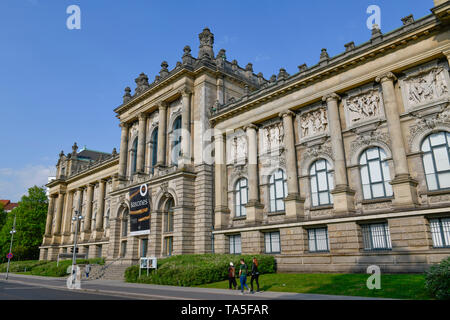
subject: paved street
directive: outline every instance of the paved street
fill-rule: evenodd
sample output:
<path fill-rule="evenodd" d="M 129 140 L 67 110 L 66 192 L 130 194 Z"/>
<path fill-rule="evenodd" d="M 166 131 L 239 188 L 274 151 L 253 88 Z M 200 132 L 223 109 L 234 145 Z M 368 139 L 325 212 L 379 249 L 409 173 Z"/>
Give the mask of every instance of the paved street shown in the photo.
<path fill-rule="evenodd" d="M 0 300 L 5 299 L 44 299 L 48 300 L 69 299 L 80 299 L 84 300 L 101 299 L 111 300 L 112 299 L 128 299 L 165 300 L 169 299 L 176 300 L 295 300 L 372 300 L 371 298 L 309 294 L 288 293 L 276 292 L 266 292 L 240 295 L 240 291 L 232 291 L 221 289 L 193 288 L 129 283 L 112 280 L 104 280 L 82 281 L 80 290 L 71 290 L 66 288 L 66 278 L 58 278 L 31 276 L 12 274 L 9 275 L 9 280 L 5 280 L 5 275 L 3 272 L 0 276 Z"/>

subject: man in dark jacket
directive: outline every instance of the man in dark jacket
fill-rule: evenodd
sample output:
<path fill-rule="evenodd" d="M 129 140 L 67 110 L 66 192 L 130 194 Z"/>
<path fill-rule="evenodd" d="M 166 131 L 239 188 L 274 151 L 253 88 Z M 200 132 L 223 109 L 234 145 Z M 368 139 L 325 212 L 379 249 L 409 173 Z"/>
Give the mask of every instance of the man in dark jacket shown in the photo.
<path fill-rule="evenodd" d="M 231 290 L 233 286 L 233 289 L 236 289 L 237 285 L 236 280 L 236 275 L 235 268 L 232 262 L 230 262 L 230 265 L 228 269 L 229 287 L 230 291 Z"/>

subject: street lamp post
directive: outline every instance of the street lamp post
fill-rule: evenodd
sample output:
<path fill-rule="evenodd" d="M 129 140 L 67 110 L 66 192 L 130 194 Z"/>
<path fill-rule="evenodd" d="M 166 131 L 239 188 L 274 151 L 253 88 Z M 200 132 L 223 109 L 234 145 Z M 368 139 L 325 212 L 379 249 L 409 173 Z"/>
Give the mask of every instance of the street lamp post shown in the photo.
<path fill-rule="evenodd" d="M 76 282 L 75 281 L 75 275 L 76 255 L 77 240 L 78 232 L 79 221 L 83 219 L 84 218 L 80 215 L 79 214 L 77 209 L 75 212 L 75 216 L 71 219 L 74 221 L 76 221 L 75 233 L 74 238 L 73 257 L 72 262 L 72 283 Z"/>
<path fill-rule="evenodd" d="M 15 228 L 16 222 L 16 215 L 15 213 L 14 218 L 13 227 L 11 231 L 10 230 L 11 237 L 10 248 L 9 253 L 13 252 L 12 251 L 13 237 L 16 232 Z M 8 256 L 8 262 L 7 267 L 6 280 L 8 280 L 9 271 L 10 263 L 10 259 L 11 259 L 9 255 Z"/>

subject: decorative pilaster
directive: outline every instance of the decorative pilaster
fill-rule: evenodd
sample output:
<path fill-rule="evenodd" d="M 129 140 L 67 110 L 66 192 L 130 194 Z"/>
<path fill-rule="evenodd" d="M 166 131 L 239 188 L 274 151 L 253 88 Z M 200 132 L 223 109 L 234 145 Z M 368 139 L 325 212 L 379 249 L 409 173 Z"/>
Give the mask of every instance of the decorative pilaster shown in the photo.
<path fill-rule="evenodd" d="M 66 196 L 67 202 L 66 200 L 64 219 L 63 239 L 63 243 L 69 243 L 70 241 L 71 230 L 72 220 L 73 205 L 73 201 L 75 190 L 72 190 L 67 192 Z"/>
<path fill-rule="evenodd" d="M 159 104 L 159 112 L 158 143 L 157 158 L 157 162 L 156 166 L 164 167 L 165 165 L 166 153 L 166 142 L 167 108 L 167 103 L 163 101 L 162 100 Z"/>
<path fill-rule="evenodd" d="M 136 169 L 137 173 L 145 173 L 144 170 L 145 157 L 146 133 L 146 121 L 147 117 L 144 113 L 140 113 L 142 114 L 139 114 L 138 137 L 137 156 L 137 167 Z"/>
<path fill-rule="evenodd" d="M 94 184 L 90 183 L 87 188 L 87 193 L 86 210 L 86 214 L 84 220 L 84 228 L 83 233 L 84 231 L 83 239 L 85 238 L 89 239 L 89 235 L 91 231 L 92 217 L 93 198 L 94 190 Z"/>
<path fill-rule="evenodd" d="M 119 179 L 126 179 L 127 158 L 128 140 L 129 125 L 126 123 L 122 123 L 120 124 L 121 130 L 121 143 L 120 147 L 119 164 Z"/>
<path fill-rule="evenodd" d="M 100 239 L 102 235 L 103 229 L 103 220 L 105 201 L 106 180 L 107 179 L 102 179 L 100 180 L 99 181 L 99 188 L 98 201 L 98 205 L 96 219 L 96 234 L 95 239 Z"/>
<path fill-rule="evenodd" d="M 410 177 L 403 136 L 401 126 L 397 101 L 395 93 L 394 84 L 396 77 L 391 71 L 376 78 L 376 82 L 381 83 L 387 123 L 391 142 L 391 148 L 395 171 L 395 176 L 391 183 L 393 187 L 394 198 L 393 203 L 396 206 L 402 206 L 413 207 L 418 203 L 416 187 L 418 182 Z"/>
<path fill-rule="evenodd" d="M 57 202 L 57 208 L 54 230 L 53 235 L 56 236 L 60 236 L 62 227 L 61 229 L 63 211 L 64 199 L 65 194 L 64 192 L 60 192 L 58 195 Z"/>
<path fill-rule="evenodd" d="M 338 107 L 338 102 L 340 98 L 337 94 L 332 93 L 323 97 L 322 100 L 327 103 L 327 107 L 328 119 L 331 141 L 334 158 L 334 167 L 335 171 L 334 174 L 335 186 L 332 192 L 333 196 L 334 208 L 335 213 L 342 214 L 354 211 L 354 196 L 355 192 L 348 186 L 348 182 L 346 168 L 344 147 Z"/>
<path fill-rule="evenodd" d="M 247 217 L 247 221 L 252 222 L 257 222 L 262 220 L 262 212 L 263 206 L 259 200 L 258 166 L 257 135 L 257 127 L 251 123 L 250 125 L 243 127 L 246 132 L 248 141 L 248 193 L 249 197 L 248 202 L 246 206 Z"/>
<path fill-rule="evenodd" d="M 446 57 L 448 61 L 448 62 L 450 66 L 450 50 L 445 50 L 447 51 L 443 51 L 443 53 Z"/>
<path fill-rule="evenodd" d="M 227 183 L 226 160 L 226 147 L 224 134 L 220 133 L 215 135 L 215 163 L 214 167 L 215 173 L 215 210 L 214 208 L 215 216 L 215 229 L 219 229 L 227 227 L 230 210 L 228 209 L 227 190 L 228 183 Z"/>
<path fill-rule="evenodd" d="M 52 225 L 54 212 L 55 206 L 55 195 L 50 195 L 47 218 L 46 222 L 45 233 L 43 244 L 48 244 L 50 240 L 52 232 Z"/>
<path fill-rule="evenodd" d="M 190 112 L 191 106 L 190 107 L 191 98 L 191 91 L 185 88 L 181 91 L 182 99 L 182 126 L 181 149 L 181 158 L 179 163 L 180 167 L 190 166 L 191 162 L 191 149 L 190 144 L 191 140 L 190 127 Z"/>
<path fill-rule="evenodd" d="M 286 154 L 286 166 L 287 184 L 288 194 L 284 201 L 285 201 L 285 211 L 287 217 L 299 217 L 303 212 L 303 208 L 304 200 L 300 198 L 299 190 L 298 177 L 295 142 L 295 138 L 293 124 L 293 118 L 296 115 L 291 111 L 287 111 L 279 114 L 283 121 L 284 133 L 284 139 Z"/>

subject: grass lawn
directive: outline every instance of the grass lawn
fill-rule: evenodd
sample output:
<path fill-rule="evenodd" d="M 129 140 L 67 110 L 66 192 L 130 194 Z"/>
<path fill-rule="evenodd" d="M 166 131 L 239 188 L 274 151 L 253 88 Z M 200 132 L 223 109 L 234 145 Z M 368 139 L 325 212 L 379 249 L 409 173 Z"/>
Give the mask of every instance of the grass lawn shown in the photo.
<path fill-rule="evenodd" d="M 369 290 L 365 284 L 370 274 L 264 274 L 259 277 L 260 288 L 265 291 L 308 293 L 339 295 L 358 296 L 377 297 L 403 299 L 419 299 L 417 300 L 431 299 L 424 289 L 425 279 L 424 275 L 420 274 L 386 274 L 381 276 L 381 290 L 375 289 Z M 219 282 L 202 285 L 199 287 L 228 289 L 228 280 Z M 250 278 L 249 276 L 247 282 L 250 288 Z M 240 285 L 238 278 L 237 280 L 238 286 Z"/>

